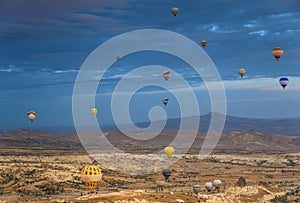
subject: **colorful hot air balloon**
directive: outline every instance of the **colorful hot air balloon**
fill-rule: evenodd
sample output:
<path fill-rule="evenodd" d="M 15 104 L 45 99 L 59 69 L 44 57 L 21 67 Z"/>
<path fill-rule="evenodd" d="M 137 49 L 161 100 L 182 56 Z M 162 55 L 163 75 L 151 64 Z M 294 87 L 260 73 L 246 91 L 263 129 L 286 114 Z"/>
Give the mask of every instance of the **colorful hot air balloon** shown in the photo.
<path fill-rule="evenodd" d="M 206 40 L 202 40 L 201 43 L 202 47 L 205 48 L 207 44 L 207 41 Z"/>
<path fill-rule="evenodd" d="M 169 180 L 170 175 L 171 177 L 172 171 L 172 170 L 168 168 L 167 169 L 163 169 L 162 172 L 162 173 L 165 178 L 165 180 Z"/>
<path fill-rule="evenodd" d="M 197 195 L 199 194 L 201 188 L 200 185 L 194 185 L 193 188 L 194 193 Z"/>
<path fill-rule="evenodd" d="M 175 17 L 178 13 L 179 11 L 180 10 L 176 7 L 173 7 L 171 10 L 171 11 Z"/>
<path fill-rule="evenodd" d="M 279 80 L 280 85 L 283 87 L 284 90 L 285 88 L 288 84 L 289 80 L 287 77 L 281 77 Z"/>
<path fill-rule="evenodd" d="M 170 78 L 171 74 L 171 72 L 169 71 L 164 71 L 162 75 L 163 75 L 163 76 L 166 81 Z"/>
<path fill-rule="evenodd" d="M 91 112 L 94 116 L 97 115 L 98 111 L 98 109 L 97 108 L 93 108 L 92 107 Z"/>
<path fill-rule="evenodd" d="M 168 98 L 164 98 L 162 101 L 164 105 L 167 105 L 168 101 Z"/>
<path fill-rule="evenodd" d="M 81 178 L 82 182 L 84 182 L 86 186 L 90 191 L 90 192 L 94 192 L 94 190 L 97 186 L 100 181 L 101 181 L 102 177 L 101 169 L 100 168 L 96 166 L 91 165 L 83 168 L 81 172 Z"/>
<path fill-rule="evenodd" d="M 168 157 L 168 158 L 172 157 L 172 156 L 174 152 L 175 151 L 173 147 L 166 147 L 164 148 L 164 152 Z"/>
<path fill-rule="evenodd" d="M 246 70 L 244 68 L 240 68 L 238 72 L 241 77 L 242 77 L 246 74 Z"/>
<path fill-rule="evenodd" d="M 272 54 L 275 58 L 277 62 L 283 54 L 284 52 L 280 47 L 276 47 L 272 49 Z"/>
<path fill-rule="evenodd" d="M 36 116 L 36 112 L 32 111 L 29 111 L 27 114 L 27 115 L 31 122 L 34 120 Z"/>

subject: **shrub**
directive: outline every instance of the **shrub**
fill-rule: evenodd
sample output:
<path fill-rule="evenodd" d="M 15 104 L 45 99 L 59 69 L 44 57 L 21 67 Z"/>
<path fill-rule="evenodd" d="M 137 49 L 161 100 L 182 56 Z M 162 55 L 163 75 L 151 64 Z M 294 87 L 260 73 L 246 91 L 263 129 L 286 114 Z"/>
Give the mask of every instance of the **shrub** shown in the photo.
<path fill-rule="evenodd" d="M 287 195 L 278 196 L 276 195 L 273 199 L 269 200 L 273 203 L 288 203 L 288 200 Z"/>

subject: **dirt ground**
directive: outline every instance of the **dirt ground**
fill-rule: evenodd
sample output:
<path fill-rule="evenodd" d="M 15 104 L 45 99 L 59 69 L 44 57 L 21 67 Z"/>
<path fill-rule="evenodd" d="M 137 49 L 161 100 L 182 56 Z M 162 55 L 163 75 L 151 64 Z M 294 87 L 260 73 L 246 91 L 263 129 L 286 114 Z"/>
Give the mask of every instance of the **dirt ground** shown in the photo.
<path fill-rule="evenodd" d="M 300 182 L 300 153 L 286 154 L 214 154 L 203 160 L 199 160 L 197 154 L 188 154 L 171 166 L 172 174 L 169 181 L 165 181 L 160 171 L 149 175 L 131 175 L 119 173 L 100 165 L 87 155 L 72 153 L 74 154 L 54 153 L 50 152 L 46 155 L 36 152 L 7 149 L 0 157 L 0 202 L 83 202 L 112 202 L 116 203 L 129 202 L 135 203 L 160 202 L 168 203 L 177 202 L 212 202 L 216 203 L 247 202 L 269 202 L 277 196 L 282 196 L 286 194 L 289 202 L 300 202 L 299 186 Z M 96 164 L 102 168 L 103 178 L 95 193 L 89 194 L 85 186 L 80 180 L 80 171 L 86 164 Z M 220 189 L 207 192 L 204 186 L 205 182 L 219 179 L 223 182 Z M 202 188 L 197 197 L 191 187 L 198 183 Z M 246 181 L 246 186 L 240 187 L 236 185 L 239 177 L 244 177 Z M 108 159 L 108 155 L 103 154 L 103 159 Z M 163 190 L 158 191 L 158 185 L 161 185 Z M 114 156 L 115 162 L 118 157 Z"/>

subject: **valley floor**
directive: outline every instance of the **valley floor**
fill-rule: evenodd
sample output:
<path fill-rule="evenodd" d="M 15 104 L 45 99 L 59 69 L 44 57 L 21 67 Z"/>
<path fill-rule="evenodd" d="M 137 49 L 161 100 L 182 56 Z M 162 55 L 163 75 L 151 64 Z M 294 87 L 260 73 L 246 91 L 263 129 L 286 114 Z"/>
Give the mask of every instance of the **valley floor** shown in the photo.
<path fill-rule="evenodd" d="M 287 195 L 289 202 L 300 202 L 300 153 L 280 154 L 228 154 L 224 153 L 211 155 L 203 160 L 199 160 L 197 154 L 186 154 L 176 163 L 170 167 L 173 171 L 169 181 L 165 181 L 160 171 L 153 174 L 135 176 L 116 172 L 97 163 L 87 155 L 83 154 L 57 152 L 48 154 L 29 151 L 25 154 L 23 150 L 7 149 L 0 155 L 0 202 L 97 202 L 144 202 L 207 202 L 211 199 L 213 203 L 240 202 L 269 202 L 277 196 L 283 198 Z M 94 194 L 89 194 L 85 186 L 80 180 L 80 171 L 86 164 L 96 164 L 101 167 L 103 175 L 102 181 Z M 215 179 L 223 180 L 222 187 L 218 192 L 215 188 L 210 194 L 205 190 L 204 183 Z M 202 188 L 197 198 L 193 192 L 191 187 L 198 183 Z M 236 183 L 240 177 L 244 177 L 246 181 L 246 186 L 240 188 Z M 110 154 L 100 154 L 101 160 L 112 161 Z M 114 155 L 113 161 L 118 162 L 118 155 Z M 158 184 L 162 186 L 163 191 L 158 191 Z M 120 160 L 125 155 L 120 155 Z"/>

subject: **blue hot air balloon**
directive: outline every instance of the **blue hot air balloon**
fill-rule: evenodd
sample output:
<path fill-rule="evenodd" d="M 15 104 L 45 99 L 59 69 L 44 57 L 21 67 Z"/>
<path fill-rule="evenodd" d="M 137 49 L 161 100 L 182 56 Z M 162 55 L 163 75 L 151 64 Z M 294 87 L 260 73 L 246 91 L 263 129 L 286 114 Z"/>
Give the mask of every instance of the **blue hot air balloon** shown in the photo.
<path fill-rule="evenodd" d="M 281 77 L 279 80 L 280 85 L 283 87 L 284 90 L 287 85 L 289 81 L 287 77 Z"/>

